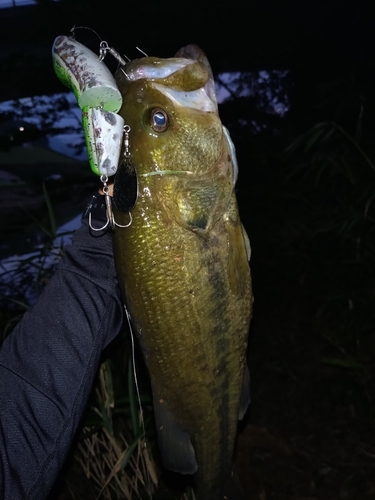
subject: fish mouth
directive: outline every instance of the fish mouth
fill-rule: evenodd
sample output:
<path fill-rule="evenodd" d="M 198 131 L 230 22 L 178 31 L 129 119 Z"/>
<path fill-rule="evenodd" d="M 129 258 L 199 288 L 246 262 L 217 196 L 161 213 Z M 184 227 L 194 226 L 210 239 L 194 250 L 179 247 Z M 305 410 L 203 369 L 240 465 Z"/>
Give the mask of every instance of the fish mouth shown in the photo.
<path fill-rule="evenodd" d="M 149 84 L 167 97 L 172 100 L 175 105 L 197 109 L 202 112 L 217 112 L 218 108 L 213 74 L 207 58 L 201 49 L 194 45 L 189 45 L 179 50 L 174 58 L 166 59 L 147 57 L 132 61 L 126 65 L 124 73 L 128 81 L 147 80 Z"/>
<path fill-rule="evenodd" d="M 153 87 L 168 98 L 173 102 L 175 106 L 179 106 L 183 107 L 192 108 L 202 112 L 208 113 L 212 113 L 216 112 L 216 106 L 210 97 L 205 86 L 197 90 L 191 91 L 180 91 L 154 82 Z"/>
<path fill-rule="evenodd" d="M 196 61 L 193 61 L 181 58 L 163 59 L 159 59 L 151 57 L 144 58 L 132 61 L 126 65 L 126 76 L 128 80 L 133 81 L 143 79 L 154 80 L 158 80 L 166 78 Z"/>
<path fill-rule="evenodd" d="M 213 103 L 215 107 L 215 111 L 218 112 L 218 107 L 216 91 L 214 78 L 211 66 L 205 54 L 201 48 L 194 44 L 190 44 L 183 47 L 176 52 L 175 57 L 182 57 L 194 61 L 198 61 L 204 65 L 208 73 L 208 77 L 207 81 L 205 85 L 205 90 L 208 97 Z"/>

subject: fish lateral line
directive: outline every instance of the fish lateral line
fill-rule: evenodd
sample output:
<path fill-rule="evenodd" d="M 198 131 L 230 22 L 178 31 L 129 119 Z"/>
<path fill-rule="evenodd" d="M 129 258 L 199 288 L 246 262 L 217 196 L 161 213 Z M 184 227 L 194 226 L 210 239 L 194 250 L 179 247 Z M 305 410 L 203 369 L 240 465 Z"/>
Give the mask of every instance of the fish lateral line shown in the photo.
<path fill-rule="evenodd" d="M 168 170 L 164 170 L 162 171 L 155 171 L 142 174 L 138 174 L 142 177 L 147 177 L 161 175 L 159 176 L 172 175 L 192 175 L 195 173 L 191 171 L 178 171 Z"/>

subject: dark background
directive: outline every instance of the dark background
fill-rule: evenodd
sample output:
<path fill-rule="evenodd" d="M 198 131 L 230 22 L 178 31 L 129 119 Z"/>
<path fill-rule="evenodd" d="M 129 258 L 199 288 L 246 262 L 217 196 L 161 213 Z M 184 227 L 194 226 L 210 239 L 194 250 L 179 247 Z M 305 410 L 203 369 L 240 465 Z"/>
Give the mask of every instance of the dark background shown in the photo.
<path fill-rule="evenodd" d="M 374 317 L 375 184 L 374 29 L 373 2 L 361 0 L 311 0 L 196 1 L 184 2 L 67 0 L 59 2 L 43 1 L 36 6 L 0 10 L 0 100 L 64 91 L 51 66 L 51 46 L 57 35 L 68 34 L 72 25 L 93 27 L 115 49 L 131 58 L 139 57 L 135 45 L 150 55 L 170 58 L 183 44 L 196 43 L 205 50 L 215 74 L 231 71 L 288 70 L 285 88 L 291 106 L 284 118 L 261 109 L 259 97 L 233 98 L 220 109 L 223 122 L 229 127 L 238 152 L 240 174 L 237 190 L 242 219 L 249 234 L 253 252 L 251 262 L 255 299 L 249 354 L 252 383 L 252 406 L 240 428 L 236 465 L 249 499 L 327 500 L 375 498 L 374 381 L 375 340 Z M 92 178 L 76 179 L 75 203 L 96 183 Z M 52 188 L 52 201 L 70 200 L 73 189 Z M 97 41 L 89 33 L 77 33 L 77 38 L 89 45 Z M 4 238 L 13 231 L 4 225 L 0 227 Z M 2 314 L 4 318 L 12 314 L 5 303 Z"/>
<path fill-rule="evenodd" d="M 369 1 L 333 0 L 325 1 L 269 0 L 245 2 L 234 0 L 230 3 L 219 1 L 192 1 L 188 3 L 143 1 L 137 2 L 124 2 L 116 0 L 96 1 L 65 0 L 58 2 L 43 0 L 36 6 L 0 10 L 1 53 L 1 81 L 0 94 L 4 100 L 16 97 L 57 91 L 61 88 L 52 71 L 49 59 L 51 46 L 57 34 L 67 34 L 72 26 L 82 25 L 91 27 L 120 52 L 125 52 L 131 58 L 136 57 L 135 46 L 140 46 L 147 54 L 170 58 L 178 48 L 189 43 L 195 43 L 204 48 L 215 71 L 266 69 L 286 68 L 293 71 L 295 78 L 314 82 L 320 79 L 322 72 L 327 76 L 357 72 L 372 66 L 374 37 L 372 7 Z"/>

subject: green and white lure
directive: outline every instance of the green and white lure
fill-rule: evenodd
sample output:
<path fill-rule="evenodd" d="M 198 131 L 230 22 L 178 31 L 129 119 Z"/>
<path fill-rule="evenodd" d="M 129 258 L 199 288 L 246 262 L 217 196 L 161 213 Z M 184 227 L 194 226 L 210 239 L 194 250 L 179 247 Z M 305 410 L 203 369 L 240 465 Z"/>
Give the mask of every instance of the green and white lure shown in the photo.
<path fill-rule="evenodd" d="M 117 114 L 122 104 L 122 97 L 113 76 L 102 60 L 108 51 L 116 58 L 121 65 L 126 64 L 122 57 L 104 41 L 100 43 L 100 57 L 82 44 L 78 42 L 71 36 L 60 36 L 55 39 L 52 49 L 54 69 L 59 79 L 74 92 L 78 104 L 82 111 L 82 122 L 89 159 L 90 167 L 95 174 L 109 177 L 115 174 L 118 167 L 123 140 L 125 124 L 123 118 Z"/>

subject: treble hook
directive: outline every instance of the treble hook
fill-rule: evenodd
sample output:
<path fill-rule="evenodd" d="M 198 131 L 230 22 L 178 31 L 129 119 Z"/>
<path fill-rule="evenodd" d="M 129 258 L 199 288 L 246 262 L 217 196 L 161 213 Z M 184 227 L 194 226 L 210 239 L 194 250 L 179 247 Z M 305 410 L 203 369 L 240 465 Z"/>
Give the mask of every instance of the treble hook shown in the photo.
<path fill-rule="evenodd" d="M 130 211 L 129 214 L 129 223 L 125 225 L 121 225 L 116 222 L 114 216 L 112 208 L 112 199 L 108 192 L 109 192 L 109 188 L 107 184 L 108 178 L 106 175 L 101 175 L 100 179 L 103 184 L 102 190 L 105 196 L 106 212 L 106 216 L 107 220 L 105 224 L 100 228 L 96 228 L 92 225 L 91 218 L 91 210 L 89 213 L 89 227 L 94 231 L 101 231 L 107 228 L 109 224 L 111 228 L 114 231 L 116 227 L 125 228 L 130 226 L 132 222 L 132 216 Z"/>

